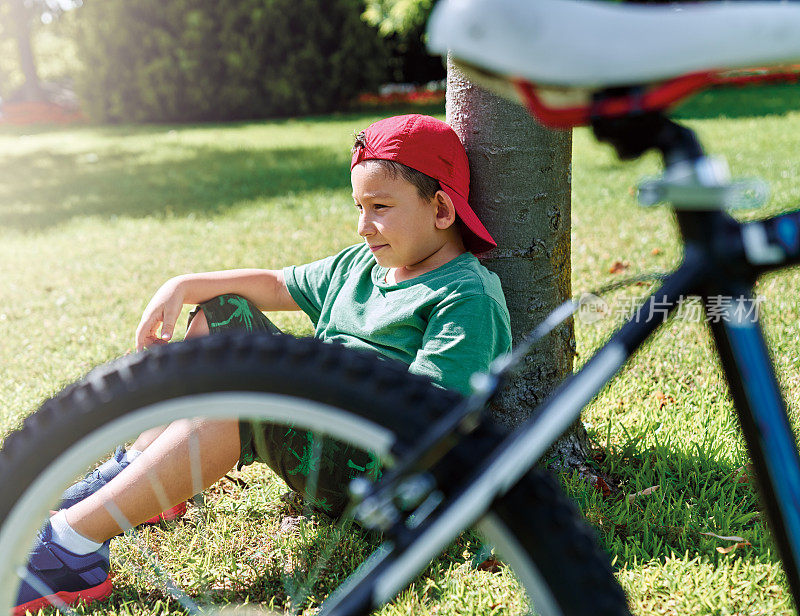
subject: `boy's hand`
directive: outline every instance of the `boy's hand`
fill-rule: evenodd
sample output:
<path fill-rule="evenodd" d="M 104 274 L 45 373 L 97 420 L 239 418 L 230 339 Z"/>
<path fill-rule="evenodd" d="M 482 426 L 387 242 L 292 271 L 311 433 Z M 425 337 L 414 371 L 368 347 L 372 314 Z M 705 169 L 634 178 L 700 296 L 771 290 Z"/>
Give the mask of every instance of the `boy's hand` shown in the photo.
<path fill-rule="evenodd" d="M 159 289 L 150 301 L 144 311 L 135 335 L 136 349 L 140 351 L 147 347 L 168 342 L 172 337 L 176 323 L 184 303 L 184 294 L 179 276 L 169 280 Z"/>

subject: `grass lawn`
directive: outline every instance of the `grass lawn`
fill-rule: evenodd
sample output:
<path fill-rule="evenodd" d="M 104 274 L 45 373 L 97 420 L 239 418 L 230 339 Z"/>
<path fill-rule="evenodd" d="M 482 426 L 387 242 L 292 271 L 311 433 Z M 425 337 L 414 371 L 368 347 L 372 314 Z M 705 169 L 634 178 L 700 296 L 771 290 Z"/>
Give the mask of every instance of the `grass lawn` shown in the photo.
<path fill-rule="evenodd" d="M 6 129 L 0 131 L 0 391 L 0 423 L 4 435 L 48 397 L 95 366 L 129 351 L 142 309 L 163 280 L 183 272 L 239 267 L 274 267 L 321 258 L 359 240 L 349 193 L 349 150 L 353 133 L 379 117 L 376 113 L 228 125 Z M 620 496 L 609 496 L 567 477 L 566 484 L 597 531 L 637 614 L 791 614 L 790 599 L 745 466 L 748 461 L 708 335 L 701 324 L 675 319 L 592 404 L 583 417 L 601 453 L 594 463 L 623 482 Z M 637 179 L 659 170 L 654 155 L 623 165 L 584 129 L 574 133 L 573 180 L 573 291 L 579 295 L 619 276 L 672 269 L 680 258 L 676 231 L 668 210 L 638 208 L 632 195 Z M 790 87 L 700 95 L 677 114 L 698 131 L 709 151 L 727 157 L 734 175 L 759 175 L 770 183 L 773 194 L 763 214 L 789 210 L 799 201 L 800 114 L 791 110 L 799 89 Z M 251 542 L 261 511 L 279 512 L 264 559 L 264 570 L 290 566 L 269 560 L 289 549 L 279 529 L 288 509 L 276 498 L 282 487 L 265 474 L 270 490 L 257 496 L 226 482 L 206 495 L 214 505 L 204 547 L 194 540 L 197 518 L 168 531 L 153 528 L 144 538 L 190 565 L 185 581 L 206 580 Z M 507 572 L 476 571 L 470 563 L 477 546 L 467 534 L 385 613 L 497 614 L 517 600 Z M 800 281 L 797 271 L 785 271 L 759 282 L 765 326 L 796 426 L 800 406 L 799 351 L 796 341 L 800 310 L 794 292 Z M 620 321 L 616 316 L 590 324 L 576 322 L 580 365 Z M 311 332 L 309 321 L 301 314 L 274 314 L 276 325 L 297 335 Z M 632 287 L 607 297 L 612 309 L 646 293 L 647 287 Z M 124 566 L 119 576 L 123 599 L 140 592 Z M 312 538 L 326 529 L 312 518 L 291 535 Z M 96 613 L 127 613 L 123 600 Z M 455 600 L 437 605 L 436 597 L 454 589 Z M 660 487 L 631 501 L 623 496 L 655 486 Z M 152 602 L 152 613 L 166 613 L 165 603 Z M 609 273 L 616 261 L 623 263 L 624 274 Z"/>

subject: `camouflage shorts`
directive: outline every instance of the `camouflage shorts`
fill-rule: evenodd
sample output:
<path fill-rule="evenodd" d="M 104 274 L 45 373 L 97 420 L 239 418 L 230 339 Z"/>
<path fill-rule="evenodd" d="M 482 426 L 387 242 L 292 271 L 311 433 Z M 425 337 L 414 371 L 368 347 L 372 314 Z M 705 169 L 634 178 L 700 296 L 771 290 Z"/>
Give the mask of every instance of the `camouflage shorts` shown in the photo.
<path fill-rule="evenodd" d="M 346 489 L 351 478 L 365 473 L 374 480 L 381 475 L 380 465 L 375 455 L 355 448 L 345 443 L 328 438 L 317 444 L 312 433 L 289 425 L 240 420 L 239 425 L 241 450 L 239 468 L 257 461 L 265 463 L 283 479 L 289 487 L 305 497 L 314 508 L 333 516 L 339 515 L 346 503 Z M 256 306 L 243 297 L 235 295 L 224 295 L 212 299 L 198 306 L 189 317 L 190 321 L 200 309 L 204 312 L 211 334 L 232 330 L 256 331 L 284 335 Z"/>

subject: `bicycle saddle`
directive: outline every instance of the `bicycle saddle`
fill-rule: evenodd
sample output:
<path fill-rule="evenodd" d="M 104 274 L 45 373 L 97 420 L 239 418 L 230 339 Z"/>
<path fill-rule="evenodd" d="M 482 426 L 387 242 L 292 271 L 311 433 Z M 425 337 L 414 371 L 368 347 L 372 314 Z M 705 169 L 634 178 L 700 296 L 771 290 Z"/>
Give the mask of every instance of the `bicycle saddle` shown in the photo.
<path fill-rule="evenodd" d="M 670 83 L 670 91 L 661 94 L 656 107 L 661 107 L 715 81 L 714 77 L 729 70 L 800 63 L 800 4 L 766 2 L 706 3 L 678 5 L 647 6 L 594 1 L 560 0 L 440 0 L 428 22 L 429 50 L 442 55 L 449 51 L 459 64 L 478 69 L 485 77 L 501 76 L 513 85 L 535 115 L 552 126 L 574 126 L 585 122 L 587 114 L 548 118 L 548 110 L 569 107 L 574 111 L 588 99 L 576 102 L 575 91 L 597 91 L 610 88 Z M 549 100 L 535 96 L 544 90 Z"/>
<path fill-rule="evenodd" d="M 525 78 L 540 84 L 579 87 L 604 87 L 653 82 L 693 72 L 759 66 L 800 60 L 800 5 L 788 3 L 750 2 L 648 6 L 592 1 L 560 0 L 446 0 L 439 3 L 429 22 L 429 49 L 443 54 L 449 50 L 459 58 L 502 74 Z"/>

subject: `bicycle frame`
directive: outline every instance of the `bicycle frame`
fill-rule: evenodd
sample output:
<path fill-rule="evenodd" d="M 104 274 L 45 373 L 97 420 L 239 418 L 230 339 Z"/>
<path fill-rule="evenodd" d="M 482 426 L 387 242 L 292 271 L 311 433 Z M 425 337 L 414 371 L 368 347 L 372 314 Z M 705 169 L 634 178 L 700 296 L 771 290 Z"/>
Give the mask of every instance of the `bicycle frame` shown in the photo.
<path fill-rule="evenodd" d="M 712 309 L 711 298 L 720 296 L 752 300 L 752 286 L 761 273 L 800 263 L 800 210 L 753 223 L 741 223 L 719 210 L 676 210 L 677 223 L 686 247 L 681 264 L 592 358 L 576 373 L 567 378 L 536 411 L 535 415 L 500 442 L 492 454 L 432 513 L 444 497 L 431 489 L 424 494 L 435 501 L 411 529 L 403 526 L 399 516 L 386 525 L 390 539 L 323 612 L 345 605 L 355 614 L 392 598 L 464 529 L 476 523 L 493 502 L 511 488 L 579 417 L 580 413 L 688 294 L 701 297 L 707 313 Z M 728 303 L 721 318 L 709 324 L 757 476 L 796 605 L 800 605 L 800 458 L 757 314 L 743 314 Z M 497 392 L 503 378 L 495 378 L 431 430 L 430 437 L 367 495 L 364 502 L 377 495 L 385 506 L 405 477 L 413 480 L 428 471 L 457 427 Z M 664 119 L 673 128 L 677 127 L 665 144 L 649 145 L 662 151 L 667 172 L 672 166 L 706 159 L 693 133 Z M 599 137 L 608 138 L 607 126 L 595 128 Z M 629 157 L 639 155 L 608 139 Z"/>

